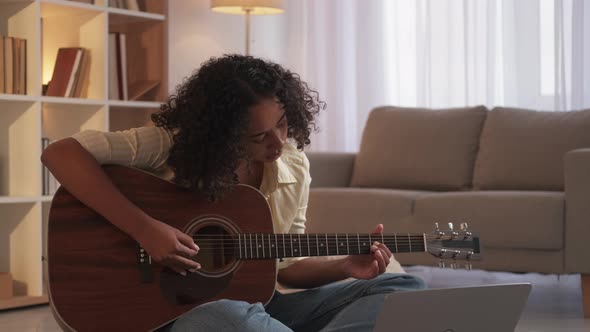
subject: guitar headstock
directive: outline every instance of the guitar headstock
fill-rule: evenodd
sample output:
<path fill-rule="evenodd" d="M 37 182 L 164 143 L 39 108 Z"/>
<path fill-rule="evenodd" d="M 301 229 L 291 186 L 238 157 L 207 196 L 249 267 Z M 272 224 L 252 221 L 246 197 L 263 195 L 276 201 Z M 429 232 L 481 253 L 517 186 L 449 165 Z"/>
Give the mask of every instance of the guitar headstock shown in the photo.
<path fill-rule="evenodd" d="M 459 267 L 457 261 L 464 261 L 465 268 L 471 270 L 471 261 L 479 259 L 481 254 L 479 236 L 468 230 L 467 223 L 460 223 L 460 230 L 455 230 L 452 222 L 448 224 L 448 230 L 440 230 L 438 224 L 439 223 L 435 223 L 435 229 L 432 235 L 427 236 L 427 251 L 432 255 L 439 258 L 439 266 L 444 269 L 446 260 L 450 260 L 450 267 L 455 268 Z"/>

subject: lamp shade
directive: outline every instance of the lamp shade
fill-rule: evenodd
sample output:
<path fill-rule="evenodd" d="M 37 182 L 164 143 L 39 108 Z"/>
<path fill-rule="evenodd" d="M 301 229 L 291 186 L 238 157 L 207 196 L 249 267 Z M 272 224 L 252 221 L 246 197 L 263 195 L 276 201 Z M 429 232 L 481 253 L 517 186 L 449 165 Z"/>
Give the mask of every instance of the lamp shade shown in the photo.
<path fill-rule="evenodd" d="M 284 12 L 284 0 L 211 0 L 211 10 L 215 12 L 230 14 L 244 15 L 247 9 L 251 15 L 259 15 L 278 14 Z"/>

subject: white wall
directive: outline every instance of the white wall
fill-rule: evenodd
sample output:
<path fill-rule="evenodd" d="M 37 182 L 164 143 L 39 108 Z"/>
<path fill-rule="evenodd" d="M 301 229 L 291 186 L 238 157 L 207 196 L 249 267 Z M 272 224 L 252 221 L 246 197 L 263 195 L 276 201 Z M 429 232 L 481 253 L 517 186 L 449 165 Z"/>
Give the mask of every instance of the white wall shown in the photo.
<path fill-rule="evenodd" d="M 169 86 L 171 91 L 204 62 L 212 56 L 219 56 L 225 53 L 238 53 L 243 54 L 245 50 L 245 17 L 241 15 L 232 15 L 215 13 L 210 10 L 210 0 L 170 0 L 169 6 Z M 287 58 L 286 36 L 288 22 L 285 14 L 257 16 L 251 16 L 251 54 L 284 64 Z"/>

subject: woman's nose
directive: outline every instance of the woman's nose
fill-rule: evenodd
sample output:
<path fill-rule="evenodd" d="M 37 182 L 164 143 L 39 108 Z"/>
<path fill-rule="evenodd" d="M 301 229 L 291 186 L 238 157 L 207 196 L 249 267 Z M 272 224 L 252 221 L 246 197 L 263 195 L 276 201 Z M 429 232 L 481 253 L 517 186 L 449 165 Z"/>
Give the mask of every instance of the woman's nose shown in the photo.
<path fill-rule="evenodd" d="M 274 148 L 276 148 L 281 149 L 285 143 L 285 139 L 283 137 L 282 132 L 279 128 L 275 128 L 271 131 L 271 135 L 272 140 L 271 141 L 272 145 L 270 145 Z"/>

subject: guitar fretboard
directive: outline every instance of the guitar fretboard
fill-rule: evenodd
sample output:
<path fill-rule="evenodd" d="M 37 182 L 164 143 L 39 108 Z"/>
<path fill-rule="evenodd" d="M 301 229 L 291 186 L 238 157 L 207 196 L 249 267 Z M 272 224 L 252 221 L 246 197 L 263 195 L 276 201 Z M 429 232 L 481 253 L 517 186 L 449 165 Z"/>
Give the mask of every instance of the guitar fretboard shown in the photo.
<path fill-rule="evenodd" d="M 360 255 L 369 254 L 371 245 L 376 241 L 385 244 L 392 253 L 415 252 L 426 252 L 425 234 L 361 234 L 353 233 L 351 234 L 239 234 L 237 239 L 233 238 L 232 241 L 237 241 L 239 259 L 258 259 L 321 256 L 348 255 Z"/>

